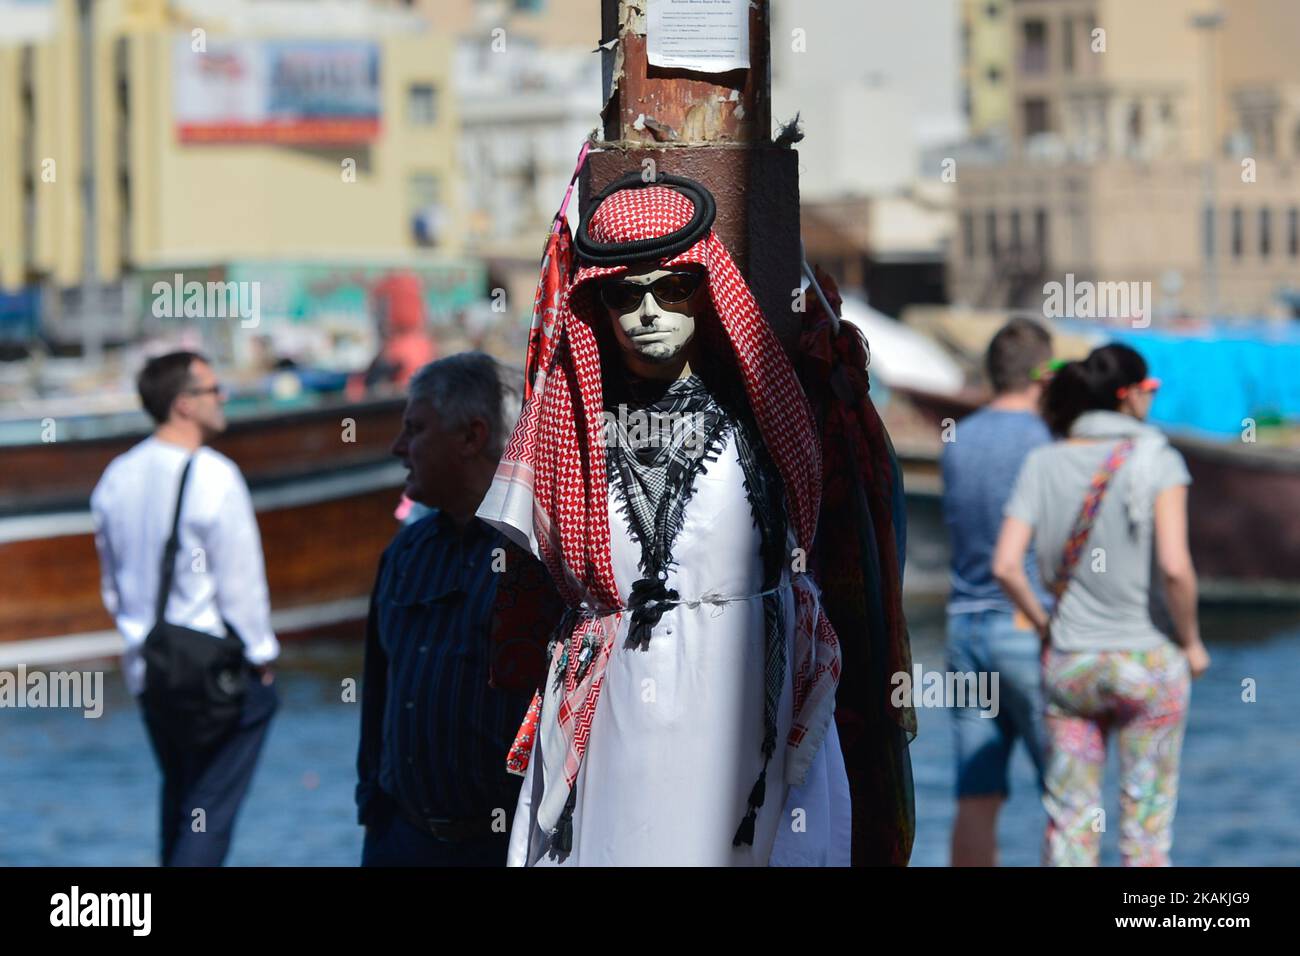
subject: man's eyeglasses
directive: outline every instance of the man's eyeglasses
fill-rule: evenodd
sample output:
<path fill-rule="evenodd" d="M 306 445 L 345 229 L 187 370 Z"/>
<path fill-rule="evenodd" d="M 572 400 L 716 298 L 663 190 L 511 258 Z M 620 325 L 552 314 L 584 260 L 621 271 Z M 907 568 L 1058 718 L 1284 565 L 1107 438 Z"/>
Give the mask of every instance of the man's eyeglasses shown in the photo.
<path fill-rule="evenodd" d="M 639 306 L 647 292 L 651 293 L 658 304 L 665 307 L 681 304 L 690 298 L 699 288 L 704 277 L 704 272 L 673 272 L 648 284 L 635 283 L 620 279 L 612 279 L 601 282 L 599 288 L 601 301 L 608 308 L 620 313 L 625 313 Z"/>
<path fill-rule="evenodd" d="M 224 387 L 220 384 L 201 388 L 189 388 L 185 390 L 185 394 L 196 395 L 210 395 L 219 396 L 225 393 Z"/>

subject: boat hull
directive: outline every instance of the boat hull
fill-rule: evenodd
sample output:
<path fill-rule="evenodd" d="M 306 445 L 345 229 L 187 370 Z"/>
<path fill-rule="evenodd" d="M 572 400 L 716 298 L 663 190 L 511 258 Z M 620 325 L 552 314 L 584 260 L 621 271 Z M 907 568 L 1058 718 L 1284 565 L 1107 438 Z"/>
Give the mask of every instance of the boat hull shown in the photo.
<path fill-rule="evenodd" d="M 380 555 L 400 525 L 394 516 L 404 482 L 404 470 L 388 453 L 400 429 L 405 399 L 388 397 L 355 402 L 329 400 L 309 408 L 270 411 L 235 419 L 213 446 L 238 464 L 250 488 L 260 530 L 275 628 L 281 637 L 327 634 L 358 636 Z M 120 645 L 99 593 L 99 569 L 89 508 L 89 494 L 108 463 L 148 434 L 141 428 L 117 427 L 109 434 L 66 440 L 5 445 L 0 485 L 0 644 L 7 648 L 0 658 L 23 659 L 21 642 L 57 658 L 63 648 L 106 648 Z M 106 422 L 89 421 L 92 431 L 113 427 Z"/>
<path fill-rule="evenodd" d="M 250 487 L 385 461 L 390 447 L 399 432 L 405 400 L 395 397 L 356 402 L 329 402 L 315 407 L 280 411 L 234 419 L 212 447 L 236 461 Z M 92 489 L 110 462 L 149 434 L 145 428 L 130 429 L 104 436 L 72 440 L 41 441 L 41 422 L 31 421 L 32 441 L 0 447 L 4 465 L 0 478 L 0 515 L 76 509 L 87 505 Z M 58 439 L 57 422 L 53 436 Z"/>
<path fill-rule="evenodd" d="M 1243 443 L 1222 443 L 1171 435 L 1171 444 L 1183 454 L 1193 481 L 1188 492 L 1189 544 L 1205 598 L 1213 600 L 1294 603 L 1300 601 L 1300 455 L 1294 450 Z M 942 493 L 937 464 L 941 444 L 936 440 L 929 444 L 913 442 L 898 447 L 909 495 L 935 496 Z M 947 420 L 958 421 L 980 404 L 969 395 L 949 396 L 904 389 L 894 389 L 929 421 L 936 436 Z"/>
<path fill-rule="evenodd" d="M 400 499 L 404 471 L 396 464 L 325 476 L 315 481 L 253 490 L 273 610 L 291 624 L 280 636 L 315 633 L 328 628 L 331 632 L 359 635 L 380 555 L 400 526 L 393 514 Z M 0 641 L 16 641 L 109 631 L 114 627 L 101 602 L 98 560 L 89 513 L 76 512 L 0 522 L 0 564 L 7 572 L 0 576 Z"/>

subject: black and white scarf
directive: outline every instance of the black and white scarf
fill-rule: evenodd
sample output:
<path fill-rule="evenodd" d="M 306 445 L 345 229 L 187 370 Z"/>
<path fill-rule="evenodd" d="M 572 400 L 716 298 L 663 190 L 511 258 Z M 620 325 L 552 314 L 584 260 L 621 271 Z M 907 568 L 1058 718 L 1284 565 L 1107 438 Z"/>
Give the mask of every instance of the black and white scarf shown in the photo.
<path fill-rule="evenodd" d="M 763 771 L 749 798 L 750 809 L 736 840 L 752 843 L 753 820 L 763 799 L 766 764 L 774 752 L 777 734 L 777 714 L 785 673 L 784 612 L 777 587 L 782 577 L 787 533 L 783 483 L 742 397 L 718 389 L 721 402 L 702 378 L 692 374 L 664 388 L 660 383 L 624 382 L 612 389 L 605 409 L 607 480 L 641 550 L 640 566 L 643 577 L 634 584 L 628 603 L 632 615 L 629 639 L 634 646 L 645 642 L 665 611 L 679 601 L 679 594 L 664 583 L 674 562 L 671 549 L 684 523 L 685 511 L 699 475 L 718 457 L 729 435 L 734 434 L 746 492 L 755 526 L 759 529 L 764 572 L 763 599 L 765 631 Z"/>
<path fill-rule="evenodd" d="M 671 549 L 684 521 L 685 507 L 693 491 L 695 479 L 719 453 L 734 425 L 699 377 L 693 375 L 675 381 L 655 399 L 638 398 L 638 390 L 644 395 L 645 386 L 640 383 L 630 384 L 624 395 L 628 400 L 606 409 L 607 475 L 642 553 L 640 567 L 645 577 L 663 579 L 672 565 Z"/>

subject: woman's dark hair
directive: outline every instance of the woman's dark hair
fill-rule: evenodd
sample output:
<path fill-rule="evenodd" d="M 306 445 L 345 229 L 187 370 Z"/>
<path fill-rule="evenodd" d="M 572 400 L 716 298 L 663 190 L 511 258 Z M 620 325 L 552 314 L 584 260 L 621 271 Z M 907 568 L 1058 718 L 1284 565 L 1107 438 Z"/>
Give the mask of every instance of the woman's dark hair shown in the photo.
<path fill-rule="evenodd" d="M 1051 431 L 1058 436 L 1065 436 L 1079 415 L 1092 410 L 1117 410 L 1119 406 L 1118 389 L 1141 381 L 1147 377 L 1148 369 L 1146 362 L 1138 352 L 1126 345 L 1112 344 L 1094 349 L 1084 360 L 1068 362 L 1054 373 L 1043 396 L 1043 417 Z"/>

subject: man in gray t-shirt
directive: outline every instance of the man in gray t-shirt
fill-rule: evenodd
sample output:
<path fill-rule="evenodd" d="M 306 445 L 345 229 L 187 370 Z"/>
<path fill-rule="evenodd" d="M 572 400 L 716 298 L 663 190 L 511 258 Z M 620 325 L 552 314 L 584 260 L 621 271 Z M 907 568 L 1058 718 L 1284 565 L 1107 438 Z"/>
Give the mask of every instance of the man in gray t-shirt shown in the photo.
<path fill-rule="evenodd" d="M 1051 624 L 1052 647 L 1062 651 L 1151 650 L 1173 638 L 1174 631 L 1157 575 L 1153 575 L 1153 512 L 1156 495 L 1172 486 L 1190 484 L 1191 479 L 1181 454 L 1169 445 L 1161 432 L 1128 415 L 1107 411 L 1090 411 L 1079 417 L 1071 428 L 1069 441 L 1050 445 L 1029 453 L 1004 512 L 1032 526 L 1043 581 L 1052 581 L 1092 479 L 1120 439 L 1133 438 L 1137 441 L 1127 461 L 1119 468 L 1104 495 L 1090 535 Z"/>

